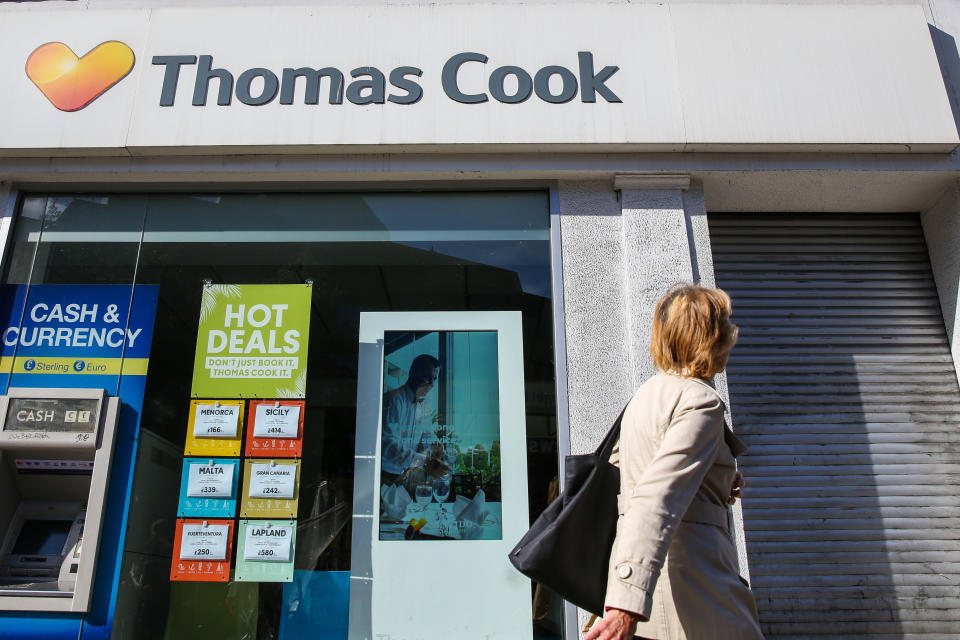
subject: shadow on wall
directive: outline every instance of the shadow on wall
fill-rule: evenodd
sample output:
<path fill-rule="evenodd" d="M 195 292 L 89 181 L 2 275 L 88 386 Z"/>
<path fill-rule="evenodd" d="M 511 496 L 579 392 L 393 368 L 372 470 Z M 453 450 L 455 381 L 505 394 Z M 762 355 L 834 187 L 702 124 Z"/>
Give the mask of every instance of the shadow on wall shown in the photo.
<path fill-rule="evenodd" d="M 955 39 L 950 35 L 932 25 L 928 25 L 932 41 L 946 89 L 955 124 L 960 132 L 960 58 Z M 959 150 L 955 150 L 953 154 L 957 154 Z"/>

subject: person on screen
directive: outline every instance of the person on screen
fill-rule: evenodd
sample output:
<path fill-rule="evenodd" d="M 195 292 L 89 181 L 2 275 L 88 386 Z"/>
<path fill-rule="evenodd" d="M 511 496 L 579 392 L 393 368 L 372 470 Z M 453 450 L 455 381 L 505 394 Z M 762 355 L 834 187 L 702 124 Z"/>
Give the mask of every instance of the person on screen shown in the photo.
<path fill-rule="evenodd" d="M 425 400 L 434 388 L 440 371 L 440 361 L 431 355 L 421 354 L 414 358 L 410 366 L 406 383 L 400 387 L 384 395 L 383 426 L 381 454 L 382 481 L 386 484 L 395 484 L 399 479 L 404 485 L 409 483 L 411 473 L 420 477 L 412 479 L 419 481 L 428 476 L 439 477 L 449 472 L 450 468 L 436 457 L 429 438 L 436 413 L 429 411 Z"/>

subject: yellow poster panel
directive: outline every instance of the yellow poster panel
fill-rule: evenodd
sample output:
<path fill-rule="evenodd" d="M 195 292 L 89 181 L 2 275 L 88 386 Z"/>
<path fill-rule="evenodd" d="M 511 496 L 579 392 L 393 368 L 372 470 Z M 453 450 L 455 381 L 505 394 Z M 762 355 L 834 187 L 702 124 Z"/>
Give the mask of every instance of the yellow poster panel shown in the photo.
<path fill-rule="evenodd" d="M 240 518 L 296 518 L 297 514 L 300 485 L 300 461 L 295 459 L 245 459 L 242 497 L 240 511 Z"/>
<path fill-rule="evenodd" d="M 185 456 L 239 457 L 242 446 L 242 427 L 244 423 L 244 400 L 192 400 L 190 404 L 188 427 L 185 444 Z"/>

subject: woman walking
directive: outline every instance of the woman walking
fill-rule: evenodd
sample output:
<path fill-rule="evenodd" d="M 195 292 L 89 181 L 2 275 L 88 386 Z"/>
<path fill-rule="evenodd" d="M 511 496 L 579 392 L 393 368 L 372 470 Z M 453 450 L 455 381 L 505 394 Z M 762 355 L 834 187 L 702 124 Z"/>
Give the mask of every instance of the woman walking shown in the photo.
<path fill-rule="evenodd" d="M 714 375 L 723 370 L 738 333 L 730 321 L 731 301 L 725 291 L 686 284 L 672 289 L 657 303 L 650 347 L 657 373 L 640 387 L 624 412 L 619 443 L 610 459 L 622 472 L 617 533 L 611 554 L 604 614 L 583 640 L 628 640 L 636 636 L 658 640 L 762 640 L 754 598 L 746 582 L 738 574 L 736 553 L 728 527 L 726 503 L 739 493 L 735 458 L 745 448 L 724 425 L 724 403 L 710 383 Z"/>

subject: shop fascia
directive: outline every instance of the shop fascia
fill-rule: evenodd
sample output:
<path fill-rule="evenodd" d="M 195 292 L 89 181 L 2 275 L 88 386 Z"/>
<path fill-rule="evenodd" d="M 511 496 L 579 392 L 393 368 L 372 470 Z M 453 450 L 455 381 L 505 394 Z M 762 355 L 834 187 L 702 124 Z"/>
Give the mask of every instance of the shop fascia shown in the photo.
<path fill-rule="evenodd" d="M 194 71 L 193 106 L 206 106 L 213 78 L 218 80 L 216 105 L 229 106 L 234 95 L 243 105 L 260 106 L 273 102 L 279 96 L 279 104 L 292 105 L 298 77 L 305 81 L 304 104 L 319 104 L 322 79 L 328 80 L 327 102 L 342 105 L 344 98 L 356 105 L 392 103 L 415 104 L 423 97 L 424 90 L 420 83 L 423 71 L 415 66 L 398 66 L 387 73 L 371 65 L 350 70 L 351 83 L 345 85 L 345 74 L 337 68 L 287 67 L 278 74 L 268 68 L 256 67 L 236 73 L 226 68 L 216 68 L 211 55 L 159 55 L 152 58 L 152 64 L 165 67 L 159 105 L 169 107 L 175 104 L 177 89 L 186 68 Z M 466 52 L 455 54 L 444 63 L 440 78 L 442 91 L 450 100 L 465 104 L 483 103 L 492 98 L 500 103 L 512 104 L 524 102 L 533 95 L 544 102 L 558 104 L 569 102 L 578 96 L 583 103 L 597 103 L 597 96 L 610 103 L 622 102 L 606 83 L 619 70 L 619 66 L 605 66 L 597 72 L 592 53 L 580 51 L 576 72 L 563 66 L 548 65 L 532 73 L 519 66 L 507 65 L 498 67 L 488 74 L 488 92 L 465 92 L 459 81 L 460 70 L 467 64 L 487 65 L 488 57 L 482 53 Z M 507 77 L 515 78 L 508 84 Z"/>

